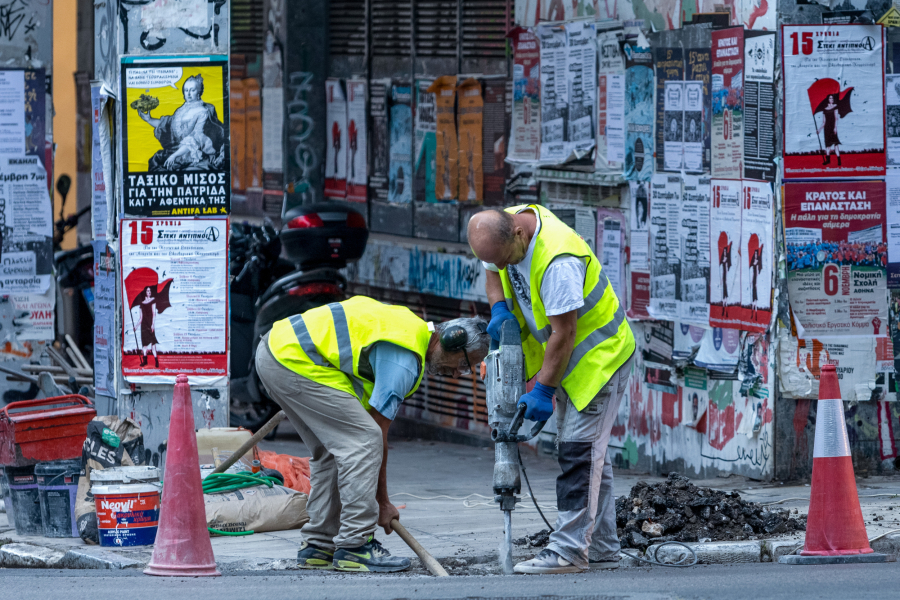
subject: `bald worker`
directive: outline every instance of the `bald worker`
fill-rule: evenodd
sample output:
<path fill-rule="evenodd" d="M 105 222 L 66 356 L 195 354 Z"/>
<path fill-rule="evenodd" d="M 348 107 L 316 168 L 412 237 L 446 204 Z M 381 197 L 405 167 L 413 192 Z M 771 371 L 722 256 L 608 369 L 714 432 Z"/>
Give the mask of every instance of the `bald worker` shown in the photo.
<path fill-rule="evenodd" d="M 518 401 L 527 405 L 526 418 L 536 421 L 547 420 L 554 412 L 552 397 L 556 396 L 558 460 L 562 470 L 556 484 L 558 517 L 548 546 L 533 559 L 516 564 L 515 572 L 532 574 L 580 572 L 590 567 L 611 568 L 618 566 L 619 541 L 616 532 L 611 463 L 607 448 L 612 427 L 630 375 L 635 342 L 623 309 L 598 260 L 585 241 L 544 207 L 529 205 L 476 213 L 468 223 L 468 239 L 472 249 L 486 269 L 486 290 L 493 314 L 487 330 L 497 341 L 502 323 L 513 318 L 521 329 L 528 378 L 536 377 L 535 387 Z"/>

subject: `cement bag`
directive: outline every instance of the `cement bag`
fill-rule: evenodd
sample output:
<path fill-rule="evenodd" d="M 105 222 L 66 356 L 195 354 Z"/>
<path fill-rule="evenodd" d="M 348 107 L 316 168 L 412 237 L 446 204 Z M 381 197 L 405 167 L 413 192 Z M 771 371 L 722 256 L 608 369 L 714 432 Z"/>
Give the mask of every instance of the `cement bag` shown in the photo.
<path fill-rule="evenodd" d="M 84 542 L 88 544 L 99 544 L 98 524 L 94 499 L 91 493 L 90 471 L 122 466 L 140 466 L 147 463 L 140 426 L 130 419 L 120 419 L 115 416 L 100 416 L 94 418 L 88 425 L 87 436 L 83 445 L 82 458 L 82 468 L 85 474 L 79 480 L 75 509 L 75 515 L 79 533 Z"/>
<path fill-rule="evenodd" d="M 208 527 L 227 532 L 242 532 L 246 531 L 263 532 L 296 529 L 302 527 L 309 519 L 306 508 L 308 495 L 285 487 L 275 485 L 271 488 L 264 486 L 251 487 L 226 493 L 204 495 L 205 508 Z"/>

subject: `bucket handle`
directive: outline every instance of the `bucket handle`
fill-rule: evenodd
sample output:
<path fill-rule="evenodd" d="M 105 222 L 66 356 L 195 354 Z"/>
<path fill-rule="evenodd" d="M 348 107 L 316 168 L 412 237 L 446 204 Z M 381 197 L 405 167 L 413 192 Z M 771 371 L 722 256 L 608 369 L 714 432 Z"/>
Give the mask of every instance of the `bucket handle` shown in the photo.
<path fill-rule="evenodd" d="M 0 410 L 0 414 L 7 419 L 10 419 L 9 411 L 18 409 L 23 411 L 49 405 L 70 404 L 76 406 L 85 406 L 93 408 L 94 404 L 90 399 L 77 394 L 62 396 L 37 400 L 28 400 L 13 402 L 8 404 Z"/>
<path fill-rule="evenodd" d="M 57 480 L 61 477 L 72 475 L 80 475 L 81 470 L 73 472 L 69 471 L 65 471 L 62 473 L 58 474 L 51 479 L 49 481 L 46 485 L 51 485 Z"/>

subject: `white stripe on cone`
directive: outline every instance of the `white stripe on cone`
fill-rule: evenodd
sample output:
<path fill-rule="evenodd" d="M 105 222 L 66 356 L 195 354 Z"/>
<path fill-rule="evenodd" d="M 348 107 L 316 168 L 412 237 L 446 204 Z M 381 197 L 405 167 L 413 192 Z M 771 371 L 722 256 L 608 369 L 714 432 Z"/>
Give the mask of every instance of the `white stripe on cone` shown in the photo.
<path fill-rule="evenodd" d="M 845 424 L 842 399 L 818 399 L 817 405 L 814 450 L 814 458 L 847 457 L 851 456 L 848 437 Z"/>

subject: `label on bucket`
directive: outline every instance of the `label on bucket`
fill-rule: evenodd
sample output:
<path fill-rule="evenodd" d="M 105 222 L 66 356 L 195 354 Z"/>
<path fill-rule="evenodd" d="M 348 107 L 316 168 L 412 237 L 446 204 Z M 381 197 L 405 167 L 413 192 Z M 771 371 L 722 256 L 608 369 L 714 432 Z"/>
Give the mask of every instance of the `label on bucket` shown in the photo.
<path fill-rule="evenodd" d="M 95 493 L 95 500 L 101 546 L 123 546 L 148 545 L 154 542 L 158 526 L 160 498 L 158 492 L 104 494 L 100 495 Z"/>

